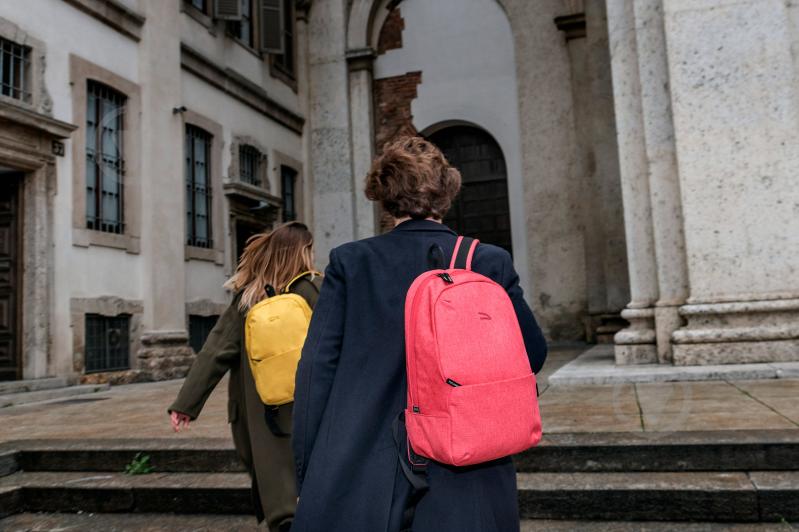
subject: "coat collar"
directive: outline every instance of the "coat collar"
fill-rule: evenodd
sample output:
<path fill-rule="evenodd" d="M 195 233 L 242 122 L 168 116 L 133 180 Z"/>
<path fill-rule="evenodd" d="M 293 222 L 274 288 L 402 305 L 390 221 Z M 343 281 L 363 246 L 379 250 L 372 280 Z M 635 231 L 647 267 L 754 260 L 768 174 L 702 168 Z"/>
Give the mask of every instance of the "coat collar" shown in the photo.
<path fill-rule="evenodd" d="M 394 228 L 393 231 L 422 231 L 443 232 L 455 235 L 457 234 L 444 224 L 424 219 L 421 220 L 411 219 L 401 223 Z"/>

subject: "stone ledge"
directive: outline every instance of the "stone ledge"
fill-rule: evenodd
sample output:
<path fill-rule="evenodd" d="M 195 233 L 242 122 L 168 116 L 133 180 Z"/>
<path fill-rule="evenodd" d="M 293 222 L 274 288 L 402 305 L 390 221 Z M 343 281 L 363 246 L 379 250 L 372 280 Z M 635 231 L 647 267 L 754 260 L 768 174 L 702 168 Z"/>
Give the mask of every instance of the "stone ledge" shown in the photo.
<path fill-rule="evenodd" d="M 615 364 L 613 345 L 599 345 L 589 349 L 551 375 L 548 381 L 550 385 L 611 385 L 625 383 L 642 383 L 688 381 L 772 379 L 783 378 L 799 378 L 799 362 L 736 364 L 693 366 L 676 366 L 661 364 L 646 364 L 619 366 Z"/>
<path fill-rule="evenodd" d="M 133 11 L 115 0 L 64 0 L 68 3 L 112 28 L 138 42 L 141 38 L 141 31 L 145 21 L 145 17 Z"/>
<path fill-rule="evenodd" d="M 235 71 L 217 63 L 186 44 L 181 43 L 181 62 L 182 68 L 247 105 L 258 112 L 284 126 L 294 133 L 301 135 L 305 121 L 304 117 L 285 107 L 270 97 L 263 88 Z"/>

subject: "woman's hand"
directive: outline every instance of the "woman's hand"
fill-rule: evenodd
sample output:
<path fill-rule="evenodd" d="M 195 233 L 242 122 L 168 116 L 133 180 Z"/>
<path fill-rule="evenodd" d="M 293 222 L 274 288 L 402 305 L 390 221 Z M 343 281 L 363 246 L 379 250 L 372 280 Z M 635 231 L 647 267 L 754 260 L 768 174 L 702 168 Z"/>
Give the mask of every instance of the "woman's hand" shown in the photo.
<path fill-rule="evenodd" d="M 191 421 L 191 417 L 186 414 L 174 411 L 171 411 L 171 423 L 172 427 L 175 432 L 180 432 L 181 428 L 188 429 Z"/>

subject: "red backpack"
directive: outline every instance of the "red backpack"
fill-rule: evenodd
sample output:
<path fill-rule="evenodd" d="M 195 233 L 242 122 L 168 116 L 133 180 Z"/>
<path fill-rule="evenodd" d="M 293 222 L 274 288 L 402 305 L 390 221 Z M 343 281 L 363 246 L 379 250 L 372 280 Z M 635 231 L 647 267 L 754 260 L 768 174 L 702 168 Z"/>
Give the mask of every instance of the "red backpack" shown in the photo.
<path fill-rule="evenodd" d="M 408 389 L 405 416 L 406 428 L 413 452 L 441 463 L 463 466 L 481 463 L 518 453 L 535 445 L 541 438 L 542 430 L 537 398 L 535 376 L 532 372 L 515 311 L 506 290 L 490 279 L 471 270 L 471 262 L 478 240 L 458 237 L 449 268 L 426 271 L 415 279 L 407 294 L 405 308 L 406 362 Z"/>

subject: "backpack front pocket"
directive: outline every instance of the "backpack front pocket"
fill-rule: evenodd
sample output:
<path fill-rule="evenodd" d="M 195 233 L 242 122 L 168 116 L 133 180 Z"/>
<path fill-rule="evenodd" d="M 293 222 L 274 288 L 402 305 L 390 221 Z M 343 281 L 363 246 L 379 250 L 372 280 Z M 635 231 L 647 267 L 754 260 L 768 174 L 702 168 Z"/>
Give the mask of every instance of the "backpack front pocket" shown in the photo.
<path fill-rule="evenodd" d="M 265 404 L 276 406 L 286 404 L 293 401 L 294 395 L 296 371 L 301 354 L 301 349 L 296 349 L 262 359 L 251 358 L 250 363 L 254 380 L 262 400 Z"/>
<path fill-rule="evenodd" d="M 536 396 L 535 377 L 532 373 L 523 377 L 488 383 L 451 387 L 448 406 L 451 424 L 451 446 L 452 465 L 460 466 L 476 464 L 501 458 L 521 452 L 535 445 L 541 439 L 541 425 Z"/>

